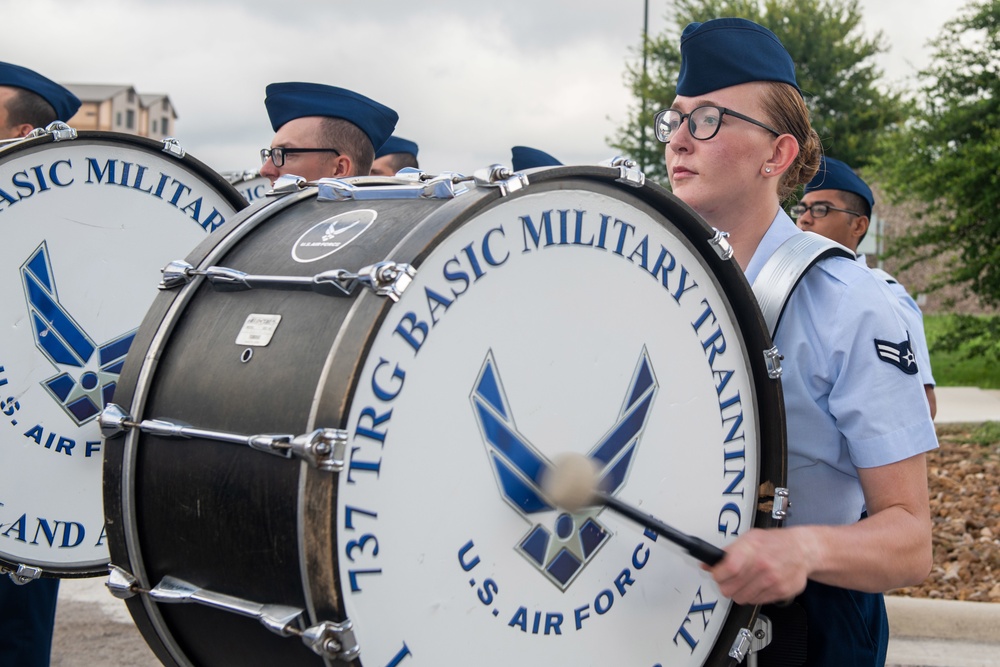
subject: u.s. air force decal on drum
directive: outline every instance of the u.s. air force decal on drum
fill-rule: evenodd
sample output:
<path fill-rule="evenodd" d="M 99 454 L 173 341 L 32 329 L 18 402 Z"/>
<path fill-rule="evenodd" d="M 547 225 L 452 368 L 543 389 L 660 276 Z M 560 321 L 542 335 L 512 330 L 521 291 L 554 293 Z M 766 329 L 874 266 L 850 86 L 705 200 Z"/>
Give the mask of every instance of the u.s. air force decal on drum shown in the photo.
<path fill-rule="evenodd" d="M 326 258 L 344 248 L 371 227 L 377 217 L 377 212 L 370 209 L 364 209 L 334 216 L 329 219 L 315 225 L 305 232 L 293 245 L 292 254 L 294 260 L 301 263 L 310 263 Z"/>
<path fill-rule="evenodd" d="M 567 514 L 550 505 L 538 487 L 541 474 L 561 452 L 584 454 L 596 462 L 607 491 L 683 530 L 722 547 L 753 525 L 757 501 L 759 429 L 749 357 L 763 352 L 747 350 L 724 289 L 690 241 L 640 202 L 614 192 L 554 188 L 503 199 L 449 232 L 420 264 L 413 282 L 387 313 L 373 337 L 349 411 L 349 464 L 339 480 L 337 540 L 342 598 L 358 638 L 363 665 L 509 664 L 515 656 L 536 656 L 532 664 L 701 665 L 710 654 L 732 607 L 697 561 L 628 520 L 600 507 Z"/>
<path fill-rule="evenodd" d="M 78 426 L 94 419 L 105 405 L 110 402 L 127 352 L 135 334 L 135 329 L 124 333 L 100 345 L 96 344 L 60 302 L 56 288 L 55 275 L 48 256 L 47 245 L 44 241 L 20 267 L 29 315 L 36 347 L 59 373 L 45 380 L 41 383 Z M 38 426 L 26 435 L 41 444 L 42 428 Z M 61 438 L 56 450 L 75 446 Z M 88 450 L 96 443 L 87 443 Z M 50 433 L 48 437 L 53 440 L 55 434 Z"/>
<path fill-rule="evenodd" d="M 500 493 L 514 511 L 524 517 L 531 527 L 518 545 L 518 550 L 557 587 L 564 591 L 609 537 L 609 531 L 599 521 L 600 508 L 588 508 L 576 513 L 561 512 L 547 499 L 541 487 L 543 479 L 553 464 L 516 429 L 494 359 L 490 353 L 477 380 L 472 397 L 473 405 L 497 480 Z M 638 447 L 657 385 L 644 349 L 634 376 L 628 388 L 622 409 L 614 426 L 601 437 L 587 454 L 599 471 L 599 488 L 614 495 L 624 486 Z"/>
<path fill-rule="evenodd" d="M 102 574 L 107 571 L 102 489 L 102 441 L 96 417 L 111 397 L 136 330 L 155 295 L 161 268 L 170 260 L 185 256 L 210 232 L 236 213 L 238 196 L 221 178 L 190 158 L 173 158 L 151 141 L 105 133 L 82 134 L 75 140 L 53 142 L 49 136 L 12 144 L 0 150 L 0 311 L 5 319 L 0 331 L 0 414 L 0 564 L 11 570 L 22 564 L 56 575 Z M 216 178 L 227 191 L 224 195 L 213 183 Z"/>

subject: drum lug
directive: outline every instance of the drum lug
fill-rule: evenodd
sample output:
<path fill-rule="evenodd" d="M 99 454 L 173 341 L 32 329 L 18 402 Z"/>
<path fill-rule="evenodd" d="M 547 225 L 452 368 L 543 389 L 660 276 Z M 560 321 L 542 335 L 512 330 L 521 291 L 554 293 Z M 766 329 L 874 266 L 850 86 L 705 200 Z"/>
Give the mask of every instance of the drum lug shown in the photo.
<path fill-rule="evenodd" d="M 790 504 L 789 489 L 784 487 L 776 487 L 774 494 L 774 500 L 771 514 L 774 519 L 781 521 L 787 518 L 788 510 Z"/>
<path fill-rule="evenodd" d="M 638 188 L 645 186 L 645 176 L 635 161 L 621 156 L 616 156 L 601 163 L 601 165 L 619 169 L 619 176 L 615 181 Z"/>
<path fill-rule="evenodd" d="M 29 133 L 25 138 L 32 138 L 42 136 L 52 136 L 53 143 L 66 140 L 73 140 L 77 138 L 78 134 L 77 130 L 60 121 L 54 121 L 44 128 L 36 128 Z"/>
<path fill-rule="evenodd" d="M 187 284 L 191 279 L 191 272 L 194 268 L 192 265 L 182 260 L 174 260 L 161 270 L 163 277 L 157 287 L 161 290 L 166 290 L 181 287 Z"/>
<path fill-rule="evenodd" d="M 109 577 L 105 584 L 111 594 L 116 598 L 124 600 L 132 597 L 136 595 L 138 582 L 136 578 L 129 572 L 118 566 L 111 564 L 109 567 Z"/>
<path fill-rule="evenodd" d="M 761 650 L 770 644 L 772 638 L 771 623 L 766 616 L 758 615 L 753 626 L 752 630 L 744 628 L 740 630 L 728 654 L 729 657 L 734 659 L 741 664 L 745 658 Z M 748 664 L 755 664 L 755 658 L 752 657 Z"/>
<path fill-rule="evenodd" d="M 708 241 L 713 247 L 720 258 L 724 260 L 728 260 L 732 258 L 734 251 L 731 245 L 728 241 L 728 233 L 714 228 L 714 237 Z"/>
<path fill-rule="evenodd" d="M 7 573 L 15 585 L 25 585 L 40 578 L 42 573 L 40 568 L 18 564 L 17 570 L 0 570 Z"/>
<path fill-rule="evenodd" d="M 498 188 L 502 197 L 515 192 L 529 185 L 529 180 L 526 174 L 514 172 L 509 168 L 499 164 L 494 164 L 489 167 L 474 171 L 474 180 L 477 186 Z"/>
<path fill-rule="evenodd" d="M 268 196 L 288 194 L 300 191 L 305 188 L 308 182 L 305 178 L 289 174 L 280 176 L 274 183 L 271 190 L 268 194 Z"/>
<path fill-rule="evenodd" d="M 343 622 L 337 623 L 325 621 L 306 629 L 302 634 L 302 640 L 310 649 L 320 656 L 345 662 L 351 662 L 359 656 L 360 649 L 353 631 L 353 622 L 346 618 Z"/>
<path fill-rule="evenodd" d="M 394 302 L 398 301 L 404 291 L 411 283 L 416 274 L 415 270 L 408 264 L 389 261 L 363 267 L 359 270 L 357 278 L 360 283 L 370 289 L 379 296 L 386 296 Z"/>
<path fill-rule="evenodd" d="M 332 429 L 317 429 L 311 433 L 298 436 L 291 441 L 291 449 L 294 454 L 319 470 L 326 472 L 340 472 L 345 468 L 346 456 L 349 435 L 346 430 Z"/>
<path fill-rule="evenodd" d="M 99 416 L 98 421 L 102 435 L 105 439 L 109 439 L 119 435 L 129 428 L 134 425 L 131 420 L 131 416 L 117 404 L 109 403 L 102 411 Z"/>
<path fill-rule="evenodd" d="M 767 369 L 769 378 L 773 380 L 779 380 L 782 374 L 781 359 L 783 358 L 776 347 L 773 347 L 764 351 L 765 362 Z"/>
<path fill-rule="evenodd" d="M 172 155 L 178 158 L 184 158 L 186 155 L 186 151 L 180 144 L 176 138 L 169 137 L 162 140 L 162 152 Z"/>

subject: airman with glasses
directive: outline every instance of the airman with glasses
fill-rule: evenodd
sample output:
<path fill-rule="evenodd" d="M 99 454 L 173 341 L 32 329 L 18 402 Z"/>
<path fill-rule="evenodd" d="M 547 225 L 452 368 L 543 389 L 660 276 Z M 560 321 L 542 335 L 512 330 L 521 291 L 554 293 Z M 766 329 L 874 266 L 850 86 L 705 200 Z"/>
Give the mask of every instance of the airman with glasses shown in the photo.
<path fill-rule="evenodd" d="M 800 229 L 816 233 L 836 241 L 856 253 L 868 230 L 875 200 L 870 188 L 845 162 L 823 156 L 818 173 L 805 187 L 803 198 L 789 210 Z M 921 309 L 898 279 L 879 269 L 872 270 L 885 281 L 896 298 L 899 313 L 906 325 L 912 352 L 915 357 L 918 374 L 922 380 L 931 416 L 936 416 L 935 382 L 932 372 Z M 865 254 L 857 254 L 857 262 L 867 267 Z"/>
<path fill-rule="evenodd" d="M 315 83 L 290 82 L 272 84 L 267 87 L 265 104 L 275 135 L 269 148 L 261 149 L 261 175 L 273 181 L 283 175 L 296 175 L 312 182 L 322 178 L 341 178 L 369 175 L 376 152 L 391 135 L 399 118 L 393 110 L 367 97 L 346 89 Z"/>

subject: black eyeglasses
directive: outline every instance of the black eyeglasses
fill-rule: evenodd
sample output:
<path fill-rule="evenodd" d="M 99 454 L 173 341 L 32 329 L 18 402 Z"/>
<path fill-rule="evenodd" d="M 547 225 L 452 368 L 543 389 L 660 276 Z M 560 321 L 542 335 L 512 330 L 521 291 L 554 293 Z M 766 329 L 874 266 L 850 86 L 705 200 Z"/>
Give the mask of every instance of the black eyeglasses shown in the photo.
<path fill-rule="evenodd" d="M 686 114 L 674 109 L 666 109 L 657 113 L 654 120 L 654 128 L 657 139 L 664 143 L 669 143 L 673 133 L 677 131 L 686 118 L 687 119 L 689 132 L 694 139 L 701 140 L 707 140 L 713 138 L 718 133 L 723 115 L 729 115 L 753 124 L 767 130 L 779 137 L 782 133 L 763 123 L 727 108 L 715 106 L 701 106 Z"/>
<path fill-rule="evenodd" d="M 830 211 L 837 211 L 847 213 L 854 216 L 862 217 L 861 213 L 821 203 L 813 204 L 808 206 L 800 203 L 792 207 L 789 212 L 792 218 L 796 219 L 807 212 L 811 214 L 813 218 L 825 218 Z"/>
<path fill-rule="evenodd" d="M 338 150 L 330 148 L 296 148 L 277 147 L 268 149 L 261 149 L 260 153 L 262 164 L 266 162 L 269 158 L 275 167 L 282 167 L 285 162 L 286 156 L 290 154 L 303 153 L 332 152 L 338 156 L 342 155 Z"/>

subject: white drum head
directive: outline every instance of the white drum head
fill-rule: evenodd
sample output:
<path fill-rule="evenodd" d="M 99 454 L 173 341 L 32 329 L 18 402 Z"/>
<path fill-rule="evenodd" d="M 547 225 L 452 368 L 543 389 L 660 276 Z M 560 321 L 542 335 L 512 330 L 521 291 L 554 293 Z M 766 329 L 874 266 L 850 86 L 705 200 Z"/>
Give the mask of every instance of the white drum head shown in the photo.
<path fill-rule="evenodd" d="M 505 200 L 457 229 L 421 263 L 417 276 L 376 333 L 349 413 L 350 463 L 338 486 L 339 577 L 347 616 L 353 621 L 364 665 L 453 664 L 457 655 L 476 665 L 505 665 L 529 655 L 533 664 L 620 664 L 622 654 L 634 665 L 704 665 L 732 606 L 695 559 L 609 510 L 594 507 L 571 515 L 548 505 L 537 478 L 559 453 L 573 452 L 593 457 L 613 494 L 676 527 L 722 547 L 753 525 L 757 502 L 759 429 L 751 360 L 762 360 L 762 350 L 748 350 L 720 284 L 682 233 L 662 225 L 648 211 L 602 193 L 556 189 Z"/>
<path fill-rule="evenodd" d="M 0 474 L 0 562 L 12 568 L 24 564 L 57 575 L 105 574 L 107 561 L 102 496 L 102 443 L 96 417 L 111 397 L 129 344 L 156 292 L 162 266 L 184 254 L 245 205 L 227 183 L 197 161 L 164 153 L 155 142 L 124 135 L 82 132 L 74 141 L 51 142 L 47 136 L 13 145 L 0 152 L 0 223 L 4 240 L 0 248 L 1 303 L 4 321 L 0 331 L 0 437 L 4 453 Z"/>

